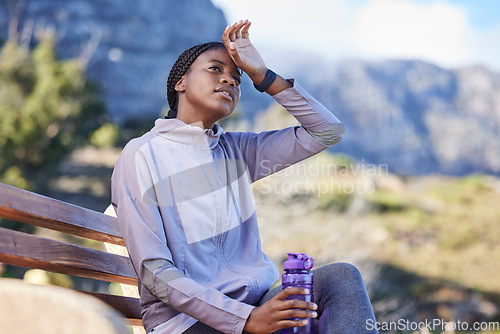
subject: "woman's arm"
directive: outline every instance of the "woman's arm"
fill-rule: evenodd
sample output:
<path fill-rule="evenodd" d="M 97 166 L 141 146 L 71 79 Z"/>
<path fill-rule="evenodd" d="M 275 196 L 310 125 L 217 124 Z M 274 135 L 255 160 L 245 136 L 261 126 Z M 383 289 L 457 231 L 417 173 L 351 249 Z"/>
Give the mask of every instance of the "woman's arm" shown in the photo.
<path fill-rule="evenodd" d="M 307 92 L 295 80 L 286 80 L 277 74 L 275 80 L 266 91 L 293 116 L 299 121 L 301 127 L 290 128 L 277 131 L 268 131 L 257 134 L 245 133 L 232 133 L 240 147 L 245 161 L 248 165 L 252 182 L 300 161 L 332 146 L 340 141 L 345 131 L 344 127 L 337 117 Z M 262 82 L 267 69 L 264 61 L 249 39 L 249 33 L 250 21 L 239 21 L 233 25 L 226 28 L 222 38 L 228 52 L 237 66 L 247 73 L 256 85 Z"/>

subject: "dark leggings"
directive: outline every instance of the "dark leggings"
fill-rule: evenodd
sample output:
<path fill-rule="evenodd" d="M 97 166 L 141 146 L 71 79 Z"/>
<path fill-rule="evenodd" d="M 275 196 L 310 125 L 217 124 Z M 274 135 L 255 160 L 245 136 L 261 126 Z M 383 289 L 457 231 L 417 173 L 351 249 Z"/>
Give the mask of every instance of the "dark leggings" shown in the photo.
<path fill-rule="evenodd" d="M 314 276 L 314 299 L 318 307 L 318 313 L 317 330 L 319 334 L 351 334 L 378 333 L 375 329 L 369 331 L 367 324 L 374 324 L 375 320 L 374 315 L 368 295 L 363 281 L 361 275 L 356 267 L 350 264 L 344 263 L 335 263 L 313 270 Z M 197 323 L 184 332 L 184 334 L 219 334 L 220 332 L 198 321 Z M 282 289 L 281 285 L 266 293 L 256 305 L 259 306 L 278 294 Z"/>

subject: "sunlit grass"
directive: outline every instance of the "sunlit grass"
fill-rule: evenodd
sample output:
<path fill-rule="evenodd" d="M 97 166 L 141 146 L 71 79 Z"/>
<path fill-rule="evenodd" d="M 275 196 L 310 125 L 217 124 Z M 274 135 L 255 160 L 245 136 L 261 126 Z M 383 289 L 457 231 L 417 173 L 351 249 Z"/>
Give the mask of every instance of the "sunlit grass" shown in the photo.
<path fill-rule="evenodd" d="M 277 251 L 286 247 L 299 248 L 303 251 L 312 251 L 327 257 L 321 261 L 327 262 L 334 258 L 351 257 L 358 258 L 356 254 L 362 251 L 362 257 L 394 265 L 404 270 L 426 277 L 447 280 L 472 289 L 500 293 L 500 280 L 494 278 L 500 273 L 500 181 L 494 177 L 482 175 L 473 175 L 462 177 L 450 177 L 437 175 L 402 178 L 372 167 L 364 170 L 351 158 L 343 156 L 336 157 L 328 154 L 320 155 L 263 180 L 254 187 L 257 204 L 257 212 L 262 225 L 264 246 Z M 283 184 L 292 192 L 283 191 Z"/>
<path fill-rule="evenodd" d="M 372 218 L 389 232 L 389 240 L 377 255 L 378 258 L 424 276 L 448 279 L 474 289 L 500 293 L 500 281 L 494 278 L 500 271 L 500 192 L 488 184 L 488 177 L 477 175 L 460 178 L 417 178 L 410 181 L 403 192 L 378 191 L 369 197 L 379 208 L 378 212 L 372 212 Z M 425 207 L 425 201 L 434 203 L 431 209 Z M 416 183 L 425 184 L 425 186 L 414 187 Z"/>

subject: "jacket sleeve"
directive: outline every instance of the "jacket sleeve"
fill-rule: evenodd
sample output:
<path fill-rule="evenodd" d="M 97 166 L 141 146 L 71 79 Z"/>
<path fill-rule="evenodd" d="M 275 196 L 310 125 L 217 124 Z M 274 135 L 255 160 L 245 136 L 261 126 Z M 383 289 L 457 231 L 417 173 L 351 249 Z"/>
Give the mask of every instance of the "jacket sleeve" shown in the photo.
<path fill-rule="evenodd" d="M 177 269 L 167 243 L 163 225 L 163 219 L 169 219 L 161 216 L 154 193 L 150 188 L 155 186 L 150 171 L 148 163 L 141 151 L 133 147 L 125 147 L 115 167 L 112 177 L 112 201 L 131 260 L 141 282 L 151 294 L 178 311 L 186 314 L 224 333 L 241 333 L 248 317 L 254 307 L 228 297 L 216 289 L 204 287 L 189 278 L 181 271 Z"/>
<path fill-rule="evenodd" d="M 248 166 L 252 181 L 256 181 L 264 177 L 305 159 L 338 143 L 341 139 L 345 131 L 344 127 L 337 117 L 307 92 L 296 82 L 296 81 L 292 80 L 294 86 L 274 95 L 273 98 L 298 120 L 301 125 L 280 130 L 257 133 L 241 133 L 235 134 L 245 160 Z"/>

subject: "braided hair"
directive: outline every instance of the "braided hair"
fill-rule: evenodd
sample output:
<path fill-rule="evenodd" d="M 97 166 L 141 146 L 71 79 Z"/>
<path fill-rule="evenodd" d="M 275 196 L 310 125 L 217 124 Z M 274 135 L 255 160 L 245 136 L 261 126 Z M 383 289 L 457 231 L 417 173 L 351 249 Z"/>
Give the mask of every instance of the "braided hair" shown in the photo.
<path fill-rule="evenodd" d="M 200 44 L 192 47 L 183 52 L 178 58 L 170 71 L 167 82 L 167 99 L 170 109 L 166 118 L 176 118 L 177 114 L 178 94 L 175 88 L 176 85 L 182 77 L 188 70 L 192 63 L 196 60 L 199 55 L 208 50 L 213 49 L 225 48 L 224 44 L 220 42 L 207 42 L 209 43 Z"/>

